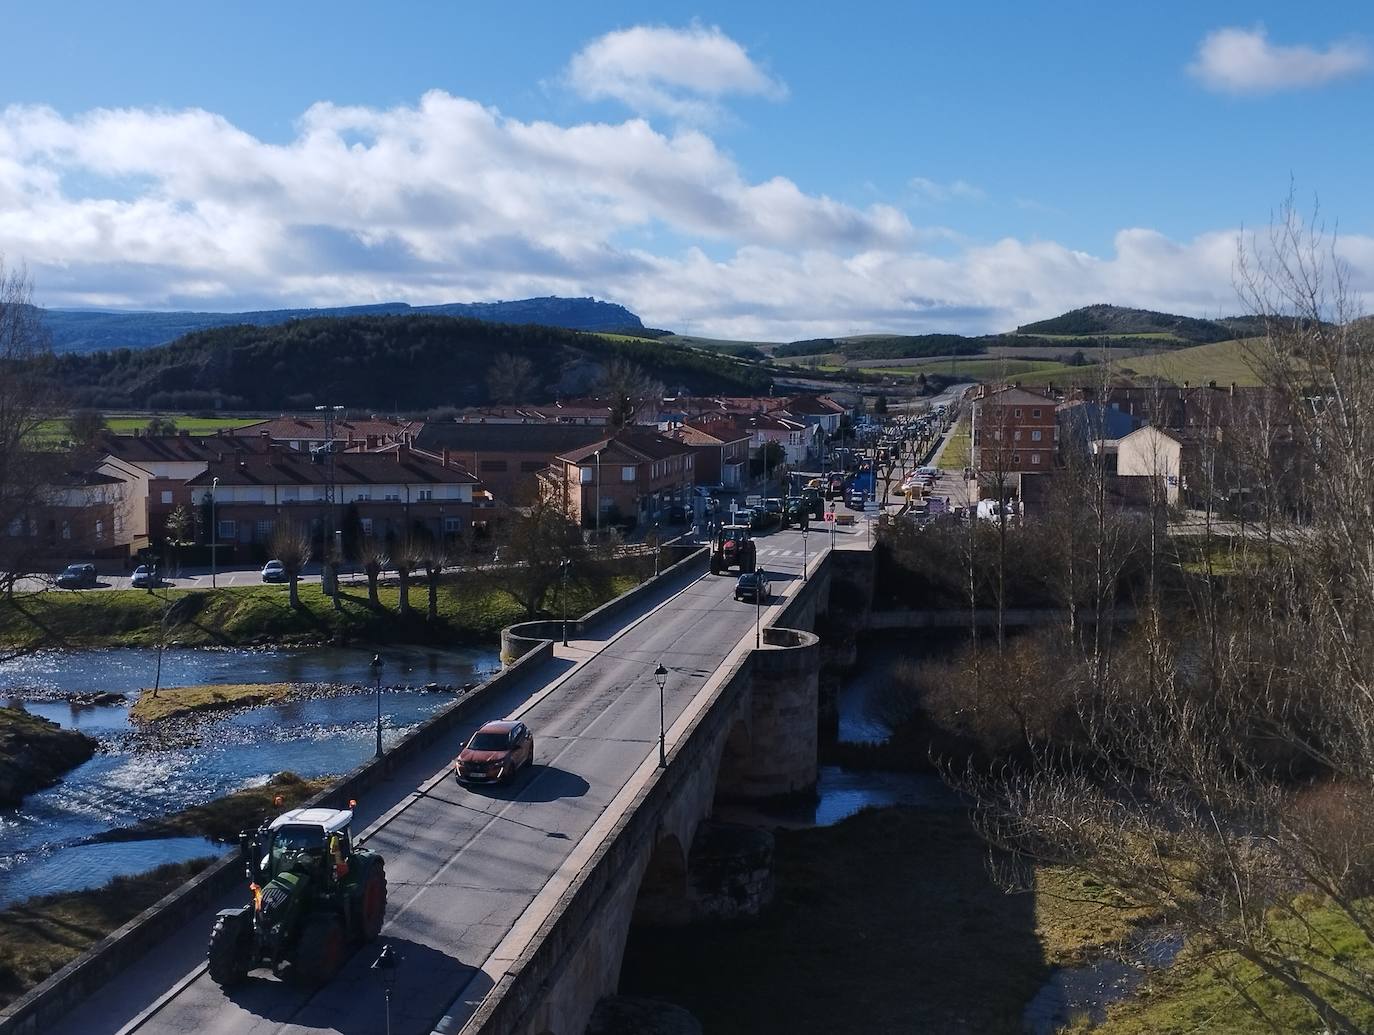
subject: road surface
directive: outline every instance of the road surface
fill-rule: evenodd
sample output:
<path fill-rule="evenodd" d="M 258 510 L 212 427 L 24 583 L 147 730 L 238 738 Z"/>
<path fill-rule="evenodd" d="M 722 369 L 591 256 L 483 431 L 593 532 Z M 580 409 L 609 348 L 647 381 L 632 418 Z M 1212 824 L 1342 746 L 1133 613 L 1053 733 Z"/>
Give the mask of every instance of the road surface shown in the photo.
<path fill-rule="evenodd" d="M 734 576 L 683 577 L 674 594 L 612 638 L 575 641 L 493 704 L 489 718 L 518 714 L 536 737 L 536 764 L 509 789 L 463 789 L 452 780 L 448 764 L 459 747 L 460 735 L 416 759 L 359 805 L 354 831 L 369 823 L 366 841 L 386 859 L 390 898 L 383 938 L 401 953 L 391 1019 L 394 1035 L 429 1032 L 445 1016 L 444 1031 L 457 1031 L 491 985 L 484 964 L 621 789 L 658 749 L 658 694 L 652 671 L 660 661 L 669 669 L 665 706 L 668 727 L 741 640 L 754 637 L 755 605 L 733 601 Z M 201 966 L 213 908 L 173 939 L 137 963 L 68 1016 L 56 1031 L 62 1035 L 138 1032 L 144 1035 L 257 1035 L 330 1031 L 372 1035 L 385 1029 L 380 988 L 369 968 L 378 947 L 361 949 L 333 982 L 313 994 L 259 971 L 246 985 L 227 994 L 208 979 Z M 781 592 L 801 573 L 801 534 L 791 530 L 759 538 L 759 560 Z M 822 537 L 812 532 L 810 550 L 823 546 Z M 841 533 L 846 542 L 857 544 L 856 533 Z"/>

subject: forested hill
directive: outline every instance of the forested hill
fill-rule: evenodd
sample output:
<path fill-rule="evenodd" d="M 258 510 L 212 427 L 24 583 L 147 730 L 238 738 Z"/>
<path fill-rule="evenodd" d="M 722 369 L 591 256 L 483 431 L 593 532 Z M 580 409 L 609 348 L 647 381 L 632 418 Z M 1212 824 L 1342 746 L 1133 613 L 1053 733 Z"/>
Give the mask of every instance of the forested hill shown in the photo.
<path fill-rule="evenodd" d="M 1255 333 L 1262 322 L 1253 317 L 1233 317 L 1217 320 L 1201 319 L 1104 304 L 1078 308 L 1054 318 L 1017 327 L 1017 334 L 1071 336 L 1166 334 L 1187 341 L 1199 343 L 1219 342 Z"/>
<path fill-rule="evenodd" d="M 288 309 L 232 313 L 210 312 L 127 312 L 49 309 L 39 311 L 56 352 L 89 352 L 120 348 L 142 348 L 171 342 L 185 334 L 212 328 L 242 324 L 269 326 L 314 317 L 412 314 L 456 316 L 515 324 L 536 324 L 586 331 L 636 330 L 643 327 L 639 317 L 620 305 L 591 298 L 544 297 L 502 302 L 457 303 L 415 307 L 402 302 L 320 309 Z"/>
<path fill-rule="evenodd" d="M 494 401 L 494 393 L 525 401 L 547 401 L 594 391 L 605 364 L 616 358 L 630 360 L 670 391 L 746 393 L 768 390 L 769 375 L 748 363 L 655 342 L 624 341 L 543 326 L 500 324 L 434 314 L 310 319 L 273 327 L 235 326 L 192 333 L 167 346 L 54 357 L 50 362 L 60 389 L 73 406 L 182 410 L 296 409 L 322 403 L 377 410 L 410 412 L 448 406 L 479 405 Z"/>

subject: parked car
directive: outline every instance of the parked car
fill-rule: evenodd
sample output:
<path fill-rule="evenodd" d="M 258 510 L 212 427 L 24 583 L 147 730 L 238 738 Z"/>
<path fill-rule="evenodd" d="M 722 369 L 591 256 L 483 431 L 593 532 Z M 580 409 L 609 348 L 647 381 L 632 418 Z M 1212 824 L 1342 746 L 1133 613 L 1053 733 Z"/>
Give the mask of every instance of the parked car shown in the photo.
<path fill-rule="evenodd" d="M 687 511 L 685 507 L 678 505 L 674 505 L 669 508 L 667 514 L 668 523 L 673 524 L 684 524 L 687 520 Z"/>
<path fill-rule="evenodd" d="M 738 601 L 747 599 L 751 602 L 768 602 L 771 598 L 770 583 L 767 574 L 760 569 L 752 572 L 744 572 L 738 576 L 734 592 L 734 599 Z"/>
<path fill-rule="evenodd" d="M 263 583 L 286 582 L 288 578 L 286 570 L 282 561 L 273 558 L 265 564 L 260 572 Z"/>
<path fill-rule="evenodd" d="M 131 578 L 131 586 L 135 588 L 148 588 L 159 585 L 162 579 L 156 574 L 156 566 L 140 565 L 134 569 Z"/>
<path fill-rule="evenodd" d="M 56 584 L 59 588 L 78 589 L 95 587 L 97 583 L 97 575 L 95 565 L 90 563 L 77 563 L 67 566 L 56 578 Z"/>
<path fill-rule="evenodd" d="M 534 739 L 526 724 L 517 721 L 501 720 L 486 723 L 474 733 L 454 762 L 454 777 L 461 783 L 497 783 L 509 781 L 523 768 L 532 765 L 534 756 Z"/>

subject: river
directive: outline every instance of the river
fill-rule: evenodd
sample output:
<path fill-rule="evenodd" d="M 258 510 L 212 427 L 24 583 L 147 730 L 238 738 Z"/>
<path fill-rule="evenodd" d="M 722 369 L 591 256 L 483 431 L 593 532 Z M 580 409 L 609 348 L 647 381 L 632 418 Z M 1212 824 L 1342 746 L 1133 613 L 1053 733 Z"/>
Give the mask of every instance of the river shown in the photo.
<path fill-rule="evenodd" d="M 128 703 L 84 708 L 56 698 L 58 694 L 114 691 L 132 695 L 152 682 L 155 650 L 120 649 L 77 652 L 42 652 L 0 664 L 0 698 L 98 739 L 98 753 L 51 788 L 29 795 L 20 808 L 0 810 L 0 906 L 34 895 L 100 885 L 114 875 L 142 872 L 163 863 L 218 854 L 229 848 L 193 837 L 103 844 L 83 843 L 96 834 L 206 802 L 229 792 L 262 783 L 275 773 L 288 770 L 307 778 L 348 772 L 370 756 L 375 747 L 375 697 L 372 691 L 293 701 L 232 713 L 197 724 L 194 737 L 163 746 L 131 735 Z M 162 657 L 163 686 L 261 682 L 367 683 L 372 651 L 346 648 L 247 650 L 167 650 Z M 425 685 L 458 686 L 477 681 L 500 667 L 496 650 L 446 650 L 392 648 L 383 650 L 383 742 L 394 742 L 456 696 L 450 691 L 424 691 Z"/>

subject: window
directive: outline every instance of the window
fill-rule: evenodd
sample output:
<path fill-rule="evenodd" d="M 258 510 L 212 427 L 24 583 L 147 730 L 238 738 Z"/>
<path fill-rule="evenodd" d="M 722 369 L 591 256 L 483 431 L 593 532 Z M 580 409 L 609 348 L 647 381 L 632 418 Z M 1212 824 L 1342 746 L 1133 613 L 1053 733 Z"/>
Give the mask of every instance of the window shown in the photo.
<path fill-rule="evenodd" d="M 1032 419 L 1040 419 L 1042 414 L 1041 408 L 1036 408 L 1032 410 Z"/>
<path fill-rule="evenodd" d="M 443 520 L 443 531 L 448 534 L 453 534 L 461 532 L 462 524 L 462 519 L 458 517 L 446 516 Z"/>
<path fill-rule="evenodd" d="M 272 536 L 274 529 L 274 521 L 270 519 L 258 519 L 255 525 L 255 534 L 257 541 L 262 542 L 269 540 Z"/>
<path fill-rule="evenodd" d="M 362 535 L 365 537 L 370 537 L 373 533 L 373 520 L 370 518 L 361 518 L 360 523 Z"/>
<path fill-rule="evenodd" d="M 10 537 L 19 537 L 23 535 L 24 529 L 23 518 L 13 518 L 8 525 L 8 533 Z"/>
<path fill-rule="evenodd" d="M 1002 439 L 1002 431 L 999 429 L 994 429 L 993 435 L 994 441 L 1000 442 Z"/>
<path fill-rule="evenodd" d="M 480 463 L 480 470 L 486 472 L 506 472 L 508 468 L 508 463 L 504 460 L 482 460 Z"/>
<path fill-rule="evenodd" d="M 1014 417 L 1018 419 L 1022 417 L 1022 408 L 1015 408 L 1014 413 Z"/>
<path fill-rule="evenodd" d="M 355 491 L 353 499 L 356 501 L 367 501 L 371 499 L 370 489 L 360 489 Z"/>
<path fill-rule="evenodd" d="M 1013 466 L 1018 466 L 1020 462 L 1019 454 L 1013 453 L 1011 457 L 1011 462 Z"/>
<path fill-rule="evenodd" d="M 1022 432 L 1019 428 L 1013 431 L 1013 441 L 1020 441 L 1022 437 Z"/>
<path fill-rule="evenodd" d="M 418 501 L 424 502 L 425 501 L 433 501 L 433 490 L 428 488 L 418 489 L 417 497 Z"/>
<path fill-rule="evenodd" d="M 65 520 L 61 524 L 61 538 L 65 540 L 70 540 L 72 537 L 70 522 Z"/>
<path fill-rule="evenodd" d="M 232 519 L 222 519 L 218 521 L 218 538 L 222 540 L 235 540 L 237 537 L 237 521 Z"/>
<path fill-rule="evenodd" d="M 1041 461 L 1041 455 L 1038 453 L 1031 453 L 1031 465 L 1039 465 Z"/>
<path fill-rule="evenodd" d="M 160 496 L 162 504 L 169 504 L 173 503 L 173 492 L 169 490 L 162 490 Z"/>
<path fill-rule="evenodd" d="M 1042 437 L 1042 433 L 1040 429 L 1036 429 L 1031 431 L 1031 441 L 1041 441 Z"/>
<path fill-rule="evenodd" d="M 580 467 L 579 472 L 580 477 L 579 480 L 581 484 L 591 484 L 594 480 L 594 470 L 590 467 Z"/>
<path fill-rule="evenodd" d="M 621 477 L 623 482 L 634 482 L 636 479 L 636 467 L 632 465 L 622 466 L 622 473 Z"/>
<path fill-rule="evenodd" d="M 400 502 L 400 494 L 398 489 L 389 489 L 385 491 L 384 500 L 390 502 Z"/>
<path fill-rule="evenodd" d="M 104 539 L 104 521 L 98 518 L 95 522 L 95 537 L 98 542 Z"/>

